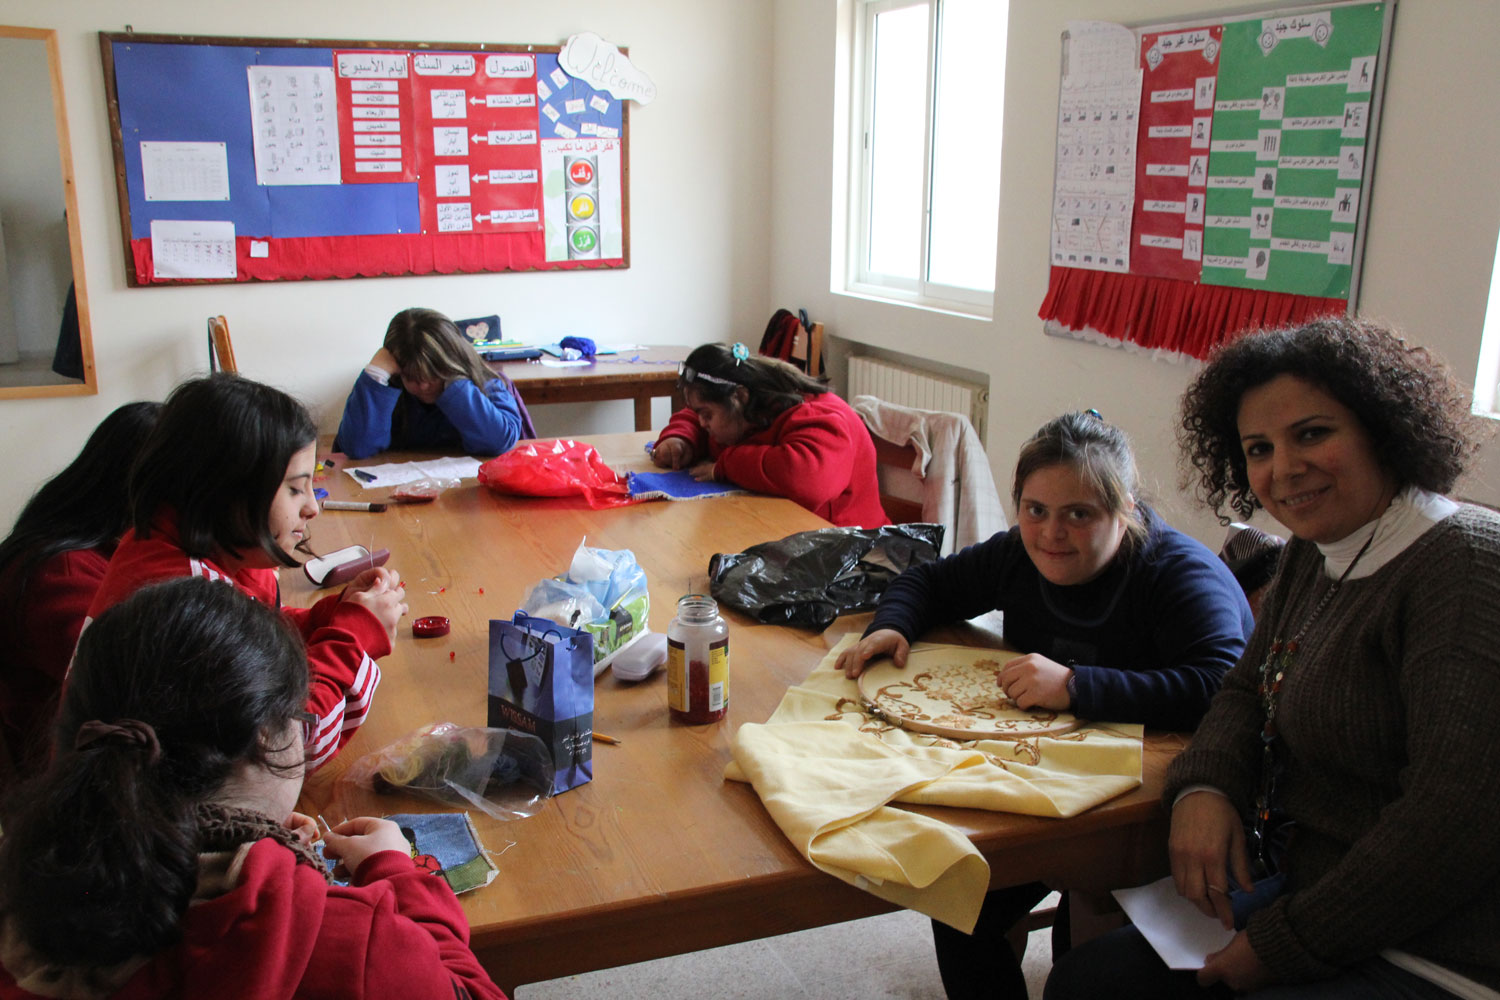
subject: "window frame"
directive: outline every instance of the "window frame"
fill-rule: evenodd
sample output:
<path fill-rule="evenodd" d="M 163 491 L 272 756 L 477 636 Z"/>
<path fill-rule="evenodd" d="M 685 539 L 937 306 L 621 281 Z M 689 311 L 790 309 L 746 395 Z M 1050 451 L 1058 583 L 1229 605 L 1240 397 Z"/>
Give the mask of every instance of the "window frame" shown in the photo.
<path fill-rule="evenodd" d="M 939 96 L 939 68 L 942 56 L 942 21 L 944 0 L 862 0 L 856 7 L 853 69 L 858 117 L 851 125 L 849 228 L 845 272 L 845 291 L 986 318 L 992 317 L 995 289 L 983 291 L 929 281 L 933 199 L 932 187 L 936 107 Z M 871 237 L 874 156 L 875 70 L 876 18 L 883 13 L 914 7 L 927 7 L 928 40 L 925 73 L 920 240 L 917 277 L 912 279 L 871 270 L 868 263 Z M 998 214 L 993 223 L 995 240 L 999 235 Z"/>

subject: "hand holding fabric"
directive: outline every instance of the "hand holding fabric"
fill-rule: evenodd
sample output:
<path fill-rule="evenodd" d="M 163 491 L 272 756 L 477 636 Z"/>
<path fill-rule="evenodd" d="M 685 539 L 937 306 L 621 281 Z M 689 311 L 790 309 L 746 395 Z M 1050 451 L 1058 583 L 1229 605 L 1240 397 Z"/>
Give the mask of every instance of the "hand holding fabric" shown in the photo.
<path fill-rule="evenodd" d="M 361 864 L 370 857 L 383 851 L 393 850 L 410 855 L 411 847 L 397 824 L 389 820 L 372 817 L 357 817 L 340 824 L 326 833 L 324 839 L 324 855 L 340 862 L 351 875 L 356 874 Z"/>
<path fill-rule="evenodd" d="M 1067 690 L 1067 683 L 1073 672 L 1069 667 L 1036 653 L 1029 653 L 1010 660 L 1001 671 L 997 680 L 1003 693 L 1021 709 L 1041 708 L 1065 712 L 1072 707 L 1072 700 Z"/>
<path fill-rule="evenodd" d="M 905 667 L 910 647 L 906 638 L 899 632 L 889 629 L 880 629 L 864 637 L 840 654 L 835 666 L 849 679 L 855 679 L 863 672 L 869 660 L 883 656 L 890 656 L 897 667 Z"/>

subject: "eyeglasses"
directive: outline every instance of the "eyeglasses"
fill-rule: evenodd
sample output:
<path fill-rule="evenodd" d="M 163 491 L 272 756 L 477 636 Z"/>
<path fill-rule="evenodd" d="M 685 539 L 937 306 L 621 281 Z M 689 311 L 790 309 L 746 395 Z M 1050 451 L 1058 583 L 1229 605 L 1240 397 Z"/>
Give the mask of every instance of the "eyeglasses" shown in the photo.
<path fill-rule="evenodd" d="M 696 381 L 701 381 L 724 388 L 731 389 L 737 388 L 740 383 L 699 371 L 683 363 L 679 363 L 679 378 L 685 384 L 690 384 Z"/>

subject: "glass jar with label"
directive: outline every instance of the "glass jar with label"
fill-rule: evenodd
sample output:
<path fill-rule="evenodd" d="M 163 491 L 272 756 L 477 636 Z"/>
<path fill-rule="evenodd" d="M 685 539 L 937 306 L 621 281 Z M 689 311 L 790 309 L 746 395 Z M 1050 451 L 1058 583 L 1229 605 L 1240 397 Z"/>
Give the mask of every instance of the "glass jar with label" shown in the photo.
<path fill-rule="evenodd" d="M 673 720 L 693 724 L 716 722 L 727 714 L 729 698 L 729 641 L 727 624 L 719 614 L 716 602 L 709 595 L 691 594 L 679 599 L 677 611 L 667 630 L 668 703 Z"/>

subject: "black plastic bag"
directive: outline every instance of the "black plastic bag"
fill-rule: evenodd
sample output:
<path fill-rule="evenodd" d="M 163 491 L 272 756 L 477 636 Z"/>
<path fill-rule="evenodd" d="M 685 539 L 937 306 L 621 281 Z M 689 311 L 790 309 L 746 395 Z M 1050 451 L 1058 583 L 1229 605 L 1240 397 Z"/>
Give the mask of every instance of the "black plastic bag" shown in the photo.
<path fill-rule="evenodd" d="M 711 594 L 718 602 L 749 615 L 762 623 L 800 626 L 820 630 L 827 628 L 838 615 L 874 609 L 888 584 L 906 568 L 938 558 L 945 528 L 942 524 L 908 523 L 873 529 L 833 528 L 797 533 L 776 541 L 759 544 L 741 553 L 713 555 L 709 568 Z"/>

